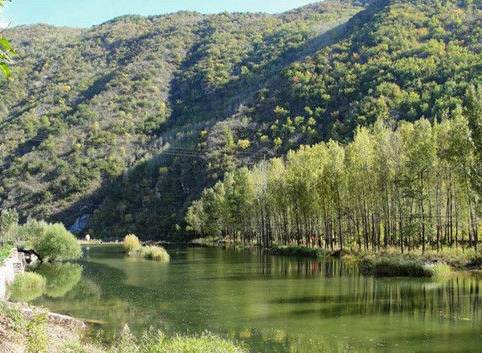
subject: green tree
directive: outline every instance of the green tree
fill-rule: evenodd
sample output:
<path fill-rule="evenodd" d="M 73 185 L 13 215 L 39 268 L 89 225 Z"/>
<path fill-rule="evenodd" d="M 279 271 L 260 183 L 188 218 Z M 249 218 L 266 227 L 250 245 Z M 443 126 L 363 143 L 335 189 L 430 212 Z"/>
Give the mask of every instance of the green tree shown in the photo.
<path fill-rule="evenodd" d="M 0 36 L 0 71 L 4 76 L 9 77 L 11 73 L 10 66 L 12 63 L 12 55 L 15 53 L 11 45 L 7 39 Z M 0 9 L 4 4 L 5 0 L 0 0 Z"/>
<path fill-rule="evenodd" d="M 230 235 L 235 240 L 254 241 L 266 247 L 276 244 L 293 244 L 342 250 L 346 247 L 378 250 L 383 246 L 399 246 L 402 252 L 420 248 L 424 252 L 427 246 L 439 249 L 443 246 L 478 246 L 478 195 L 471 181 L 471 175 L 477 162 L 472 130 L 463 110 L 454 108 L 451 119 L 445 119 L 440 123 L 430 123 L 426 118 L 411 122 L 400 122 L 396 129 L 390 128 L 390 122 L 380 120 L 371 128 L 358 128 L 352 142 L 344 145 L 334 141 L 310 146 L 303 146 L 296 151 L 290 151 L 286 159 L 278 158 L 261 162 L 250 169 L 242 168 L 229 174 L 212 189 L 206 189 L 201 200 L 194 203 L 188 215 L 194 230 L 202 228 L 202 235 Z"/>
<path fill-rule="evenodd" d="M 18 221 L 19 219 L 18 214 L 15 210 L 11 209 L 5 209 L 0 211 L 0 242 L 9 243 L 16 243 L 16 236 L 18 225 Z"/>
<path fill-rule="evenodd" d="M 188 225 L 188 230 L 191 230 L 197 233 L 197 234 L 204 235 L 204 220 L 205 216 L 204 211 L 203 204 L 202 200 L 196 200 L 188 209 L 186 215 L 186 222 Z"/>
<path fill-rule="evenodd" d="M 467 104 L 466 105 L 466 113 L 473 143 L 475 148 L 474 167 L 471 174 L 474 187 L 477 191 L 480 198 L 482 194 L 482 90 L 481 86 L 473 86 L 473 85 L 468 88 L 466 95 Z"/>
<path fill-rule="evenodd" d="M 71 260 L 79 258 L 81 255 L 81 248 L 75 236 L 68 231 L 62 224 L 53 224 L 43 223 L 41 229 L 41 233 L 33 240 L 32 247 L 39 255 L 41 261 L 47 261 L 51 262 L 56 261 Z"/>

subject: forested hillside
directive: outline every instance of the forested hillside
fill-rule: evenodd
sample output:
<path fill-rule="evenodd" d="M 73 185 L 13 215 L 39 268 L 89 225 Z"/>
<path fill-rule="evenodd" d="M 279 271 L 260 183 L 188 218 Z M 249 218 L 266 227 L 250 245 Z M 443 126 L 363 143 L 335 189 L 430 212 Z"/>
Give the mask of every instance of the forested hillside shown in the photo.
<path fill-rule="evenodd" d="M 265 158 L 284 155 L 290 149 L 331 139 L 346 142 L 352 140 L 356 126 L 368 126 L 381 119 L 389 126 L 400 120 L 414 121 L 424 117 L 431 123 L 458 117 L 468 106 L 467 89 L 481 83 L 482 9 L 480 2 L 419 0 L 405 1 L 340 1 L 319 3 L 278 15 L 256 14 L 234 14 L 204 15 L 186 12 L 154 17 L 122 17 L 89 29 L 56 28 L 42 25 L 15 28 L 4 32 L 18 52 L 11 79 L 1 81 L 0 127 L 0 207 L 16 207 L 24 219 L 30 216 L 73 223 L 79 218 L 95 236 L 113 237 L 133 232 L 145 238 L 182 236 L 185 230 L 184 215 L 188 206 L 201 195 L 201 191 L 241 165 L 251 165 Z"/>

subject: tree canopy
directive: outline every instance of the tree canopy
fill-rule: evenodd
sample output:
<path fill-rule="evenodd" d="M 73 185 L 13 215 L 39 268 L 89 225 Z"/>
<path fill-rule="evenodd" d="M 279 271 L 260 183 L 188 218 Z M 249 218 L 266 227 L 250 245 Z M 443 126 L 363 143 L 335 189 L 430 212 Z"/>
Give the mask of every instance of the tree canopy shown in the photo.
<path fill-rule="evenodd" d="M 357 128 L 352 142 L 344 145 L 332 140 L 311 146 L 303 146 L 297 151 L 289 152 L 285 159 L 277 158 L 259 163 L 250 169 L 242 168 L 227 174 L 224 180 L 205 190 L 201 198 L 188 209 L 186 219 L 190 229 L 202 236 L 229 237 L 238 242 L 254 242 L 270 248 L 273 244 L 314 246 L 335 249 L 352 248 L 376 250 L 389 246 L 400 247 L 401 251 L 430 247 L 438 250 L 443 246 L 477 246 L 480 214 L 480 195 L 470 181 L 480 176 L 474 173 L 477 167 L 476 149 L 466 112 L 459 111 L 454 118 L 433 124 L 424 118 L 413 122 L 401 122 L 395 130 L 380 120 L 371 128 Z"/>

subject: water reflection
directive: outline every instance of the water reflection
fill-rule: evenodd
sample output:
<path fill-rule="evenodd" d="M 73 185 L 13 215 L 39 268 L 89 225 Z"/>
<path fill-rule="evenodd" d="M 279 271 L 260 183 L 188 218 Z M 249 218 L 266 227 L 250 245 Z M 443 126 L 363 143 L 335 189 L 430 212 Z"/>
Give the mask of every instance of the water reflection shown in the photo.
<path fill-rule="evenodd" d="M 335 337 L 326 335 L 321 331 L 315 336 L 304 335 L 294 336 L 287 330 L 269 330 L 261 331 L 254 329 L 244 329 L 237 333 L 230 334 L 226 336 L 238 342 L 244 342 L 249 347 L 255 347 L 249 352 L 292 353 L 389 353 L 401 352 L 406 353 L 422 352 L 427 353 L 476 353 L 480 352 L 480 338 L 473 332 L 455 332 L 451 334 L 449 330 L 433 333 L 429 336 L 422 332 L 407 335 L 399 334 L 400 343 L 392 344 L 387 341 L 370 338 L 363 340 L 358 340 L 351 338 L 349 332 Z"/>
<path fill-rule="evenodd" d="M 281 256 L 276 256 L 262 255 L 258 257 L 260 266 L 259 267 L 259 274 L 268 275 L 280 275 L 284 277 L 297 277 L 302 276 L 306 278 L 311 277 L 317 277 L 321 275 L 328 278 L 342 276 L 349 276 L 358 274 L 358 268 L 352 264 L 347 264 L 335 259 L 328 259 L 322 260 L 298 258 L 292 258 Z"/>
<path fill-rule="evenodd" d="M 54 298 L 63 297 L 74 288 L 74 287 L 80 280 L 82 272 L 82 268 L 80 265 L 71 263 L 54 263 L 50 264 L 42 264 L 34 271 L 46 278 L 47 283 L 45 295 Z"/>
<path fill-rule="evenodd" d="M 139 333 L 148 328 L 161 329 L 168 333 L 195 333 L 207 330 L 244 342 L 252 351 L 261 353 L 364 352 L 476 352 L 482 344 L 481 278 L 470 274 L 461 274 L 443 283 L 414 279 L 378 279 L 360 276 L 355 266 L 335 260 L 296 259 L 262 254 L 256 251 L 240 251 L 198 248 L 194 249 L 169 249 L 173 259 L 169 265 L 163 266 L 151 261 L 132 261 L 125 259 L 118 248 L 92 247 L 81 263 L 84 269 L 81 281 L 63 297 L 43 298 L 40 303 L 57 311 L 92 320 L 105 330 L 105 339 L 111 339 L 117 330 L 128 324 L 134 332 Z M 60 289 L 53 294 L 64 292 Z"/>
<path fill-rule="evenodd" d="M 394 314 L 403 313 L 407 316 L 415 316 L 419 318 L 435 318 L 461 320 L 482 321 L 481 309 L 480 282 L 470 276 L 461 276 L 444 283 L 433 283 L 414 280 L 376 280 L 369 278 L 352 282 L 349 293 L 341 294 L 295 297 L 290 298 L 282 297 L 269 301 L 274 305 L 288 304 L 292 307 L 297 304 L 301 306 L 312 305 L 309 309 L 297 309 L 290 311 L 290 315 L 317 315 L 323 318 L 331 318 L 356 315 L 367 316 L 382 314 Z M 285 314 L 274 313 L 272 317 Z"/>
<path fill-rule="evenodd" d="M 28 282 L 33 280 L 29 280 L 21 279 L 21 285 L 16 285 L 12 286 L 11 295 L 11 300 L 22 302 L 29 302 L 37 299 L 42 296 L 57 298 L 63 297 L 74 288 L 81 279 L 82 271 L 82 266 L 70 263 L 45 263 L 36 267 L 33 271 L 39 275 L 41 275 L 36 282 Z M 42 285 L 35 285 L 40 280 L 42 280 Z"/>

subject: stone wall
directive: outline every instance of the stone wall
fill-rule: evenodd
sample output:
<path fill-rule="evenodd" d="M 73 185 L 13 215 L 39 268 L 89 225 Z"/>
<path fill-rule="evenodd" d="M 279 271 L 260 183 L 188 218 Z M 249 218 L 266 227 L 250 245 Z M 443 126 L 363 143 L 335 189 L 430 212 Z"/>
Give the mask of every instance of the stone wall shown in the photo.
<path fill-rule="evenodd" d="M 5 300 L 7 296 L 7 289 L 8 285 L 12 283 L 14 279 L 16 274 L 24 271 L 24 266 L 21 254 L 18 253 L 16 249 L 12 249 L 10 256 L 0 265 L 0 300 Z"/>

